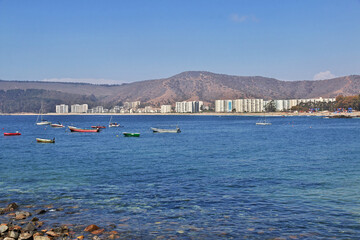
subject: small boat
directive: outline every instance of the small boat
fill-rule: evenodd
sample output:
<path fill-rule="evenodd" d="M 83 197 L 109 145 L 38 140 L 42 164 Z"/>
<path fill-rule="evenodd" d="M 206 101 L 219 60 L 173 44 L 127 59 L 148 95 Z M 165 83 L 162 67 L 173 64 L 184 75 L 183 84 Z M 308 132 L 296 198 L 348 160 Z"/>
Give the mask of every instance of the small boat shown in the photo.
<path fill-rule="evenodd" d="M 20 134 L 17 130 L 15 133 L 4 133 L 4 136 L 16 136 L 21 135 L 21 132 Z"/>
<path fill-rule="evenodd" d="M 123 132 L 124 136 L 127 137 L 140 137 L 140 133 L 133 133 Z"/>
<path fill-rule="evenodd" d="M 91 126 L 91 128 L 95 128 L 104 129 L 107 127 L 103 126 Z"/>
<path fill-rule="evenodd" d="M 165 129 L 155 128 L 151 128 L 151 130 L 155 133 L 179 133 L 181 132 L 180 128 L 176 127 L 175 129 Z"/>
<path fill-rule="evenodd" d="M 109 127 L 120 127 L 120 124 L 115 122 L 111 123 L 110 122 Z"/>
<path fill-rule="evenodd" d="M 272 125 L 272 123 L 268 122 L 257 122 L 256 125 Z"/>
<path fill-rule="evenodd" d="M 71 126 L 67 127 L 69 128 L 71 132 L 100 132 L 100 128 L 92 129 L 84 129 Z"/>
<path fill-rule="evenodd" d="M 262 120 L 256 123 L 256 125 L 272 125 L 272 123 L 266 121 L 266 116 L 264 116 Z"/>
<path fill-rule="evenodd" d="M 51 127 L 56 128 L 62 128 L 65 126 L 63 125 L 59 122 L 58 123 L 50 124 Z"/>
<path fill-rule="evenodd" d="M 55 138 L 51 139 L 48 139 L 36 138 L 36 141 L 39 143 L 55 143 Z"/>
<path fill-rule="evenodd" d="M 42 120 L 41 121 L 36 123 L 36 125 L 50 125 L 51 123 L 51 122 L 44 119 Z"/>
<path fill-rule="evenodd" d="M 112 127 L 120 127 L 120 124 L 116 122 L 112 122 L 112 115 L 109 122 L 109 128 Z"/>
<path fill-rule="evenodd" d="M 41 108 L 39 112 L 39 114 L 36 121 L 36 125 L 50 125 L 51 123 L 51 122 L 44 119 L 43 118 L 42 109 L 42 105 Z"/>

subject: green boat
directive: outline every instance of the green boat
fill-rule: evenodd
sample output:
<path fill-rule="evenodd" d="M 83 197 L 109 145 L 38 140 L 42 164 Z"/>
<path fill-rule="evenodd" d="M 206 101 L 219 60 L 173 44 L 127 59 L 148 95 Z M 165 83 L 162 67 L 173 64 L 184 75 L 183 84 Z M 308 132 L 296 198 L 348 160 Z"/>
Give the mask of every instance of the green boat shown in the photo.
<path fill-rule="evenodd" d="M 140 137 L 140 133 L 133 133 L 123 132 L 124 136 L 127 137 Z"/>

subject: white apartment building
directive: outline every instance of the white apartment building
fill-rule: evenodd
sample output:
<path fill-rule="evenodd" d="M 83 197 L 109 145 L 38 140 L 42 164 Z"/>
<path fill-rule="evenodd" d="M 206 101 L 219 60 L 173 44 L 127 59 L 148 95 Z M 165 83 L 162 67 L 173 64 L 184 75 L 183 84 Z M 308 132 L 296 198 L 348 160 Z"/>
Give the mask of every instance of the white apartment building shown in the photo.
<path fill-rule="evenodd" d="M 234 100 L 216 100 L 215 103 L 215 112 L 231 112 L 234 110 L 237 112 L 262 112 L 263 110 L 263 99 L 238 99 Z"/>
<path fill-rule="evenodd" d="M 64 104 L 60 104 L 62 105 L 56 105 L 56 113 L 61 113 L 59 114 L 64 113 L 68 113 L 69 111 L 69 106 Z"/>
<path fill-rule="evenodd" d="M 161 105 L 161 113 L 171 113 L 171 105 Z"/>
<path fill-rule="evenodd" d="M 71 112 L 74 113 L 87 113 L 88 109 L 88 104 L 73 104 L 75 105 L 71 105 Z"/>
<path fill-rule="evenodd" d="M 201 101 L 185 101 L 181 102 L 176 102 L 175 111 L 179 113 L 193 113 L 200 112 L 202 108 L 203 104 L 203 102 Z"/>

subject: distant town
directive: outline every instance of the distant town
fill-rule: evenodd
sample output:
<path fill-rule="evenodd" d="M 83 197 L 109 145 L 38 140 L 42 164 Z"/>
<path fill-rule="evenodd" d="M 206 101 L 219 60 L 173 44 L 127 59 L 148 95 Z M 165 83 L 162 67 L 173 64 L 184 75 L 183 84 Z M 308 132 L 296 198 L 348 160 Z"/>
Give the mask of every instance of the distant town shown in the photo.
<path fill-rule="evenodd" d="M 115 106 L 109 109 L 102 106 L 97 106 L 89 109 L 88 104 L 78 104 L 68 105 L 64 104 L 56 105 L 56 113 L 62 114 L 67 113 L 80 113 L 84 114 L 86 113 L 90 114 L 97 113 L 197 113 L 205 111 L 210 112 L 212 111 L 220 113 L 228 113 L 232 112 L 243 113 L 258 113 L 270 111 L 276 111 L 280 112 L 285 111 L 290 111 L 292 108 L 301 104 L 316 103 L 328 103 L 335 102 L 336 98 L 326 98 L 318 97 L 320 98 L 304 99 L 278 100 L 248 99 L 222 100 L 215 100 L 215 108 L 210 108 L 209 106 L 205 106 L 203 101 L 188 101 L 176 102 L 174 107 L 171 105 L 163 105 L 159 108 L 157 108 L 150 106 L 141 107 L 141 101 L 126 102 L 121 106 Z"/>

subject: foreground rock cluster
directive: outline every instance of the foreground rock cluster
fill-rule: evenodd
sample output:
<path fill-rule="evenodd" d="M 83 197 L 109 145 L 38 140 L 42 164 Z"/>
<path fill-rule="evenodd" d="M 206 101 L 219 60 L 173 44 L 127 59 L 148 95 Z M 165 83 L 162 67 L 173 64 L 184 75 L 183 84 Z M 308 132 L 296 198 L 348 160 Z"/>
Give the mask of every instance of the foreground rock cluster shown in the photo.
<path fill-rule="evenodd" d="M 19 210 L 19 206 L 15 203 L 11 203 L 5 208 L 0 208 L 0 215 L 6 215 L 8 221 L 0 224 L 0 240 L 38 240 L 73 239 L 82 240 L 83 238 L 96 240 L 107 239 L 114 239 L 119 238 L 119 234 L 116 231 L 106 232 L 104 228 L 101 228 L 93 224 L 88 226 L 79 233 L 72 230 L 69 226 L 65 225 L 54 227 L 44 227 L 44 222 L 39 219 L 46 214 L 47 210 L 41 209 L 31 212 Z"/>

